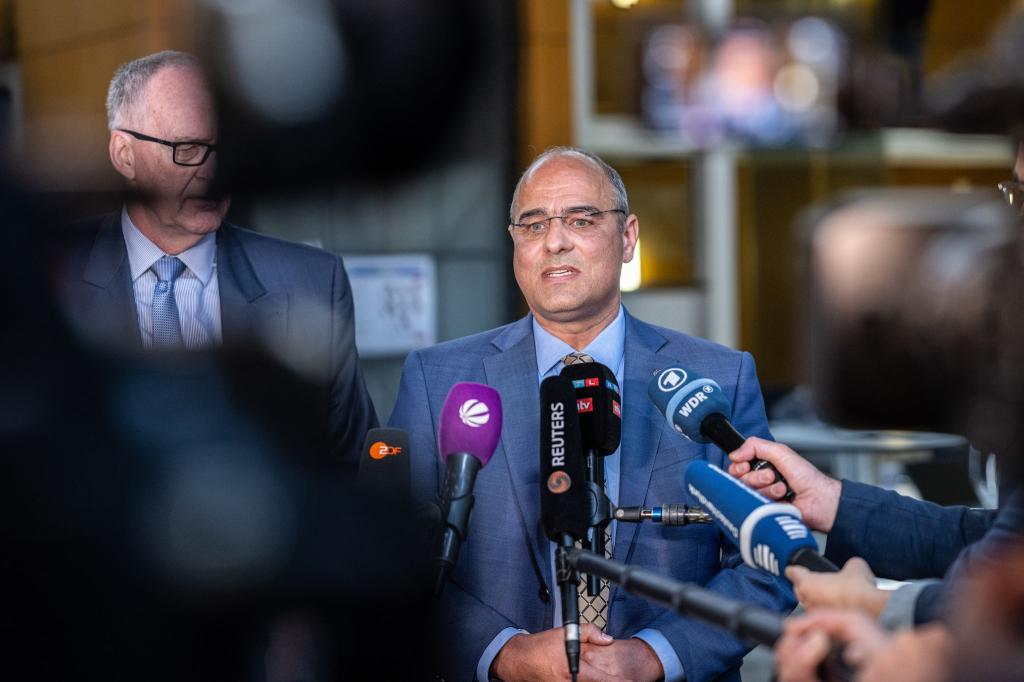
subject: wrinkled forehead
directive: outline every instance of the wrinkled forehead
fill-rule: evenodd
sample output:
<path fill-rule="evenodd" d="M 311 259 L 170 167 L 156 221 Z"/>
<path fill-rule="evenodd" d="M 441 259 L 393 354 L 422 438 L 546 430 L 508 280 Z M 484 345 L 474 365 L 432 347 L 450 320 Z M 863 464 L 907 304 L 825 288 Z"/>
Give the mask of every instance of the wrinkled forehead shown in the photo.
<path fill-rule="evenodd" d="M 178 66 L 170 66 L 162 69 L 152 76 L 144 89 L 133 116 L 138 126 L 147 128 L 146 133 L 170 139 L 189 139 L 204 140 L 217 138 L 217 118 L 211 91 L 203 74 L 196 69 Z"/>
<path fill-rule="evenodd" d="M 513 211 L 517 217 L 524 212 L 539 210 L 556 212 L 577 208 L 607 209 L 612 202 L 613 188 L 602 170 L 589 159 L 566 155 L 552 158 L 532 169 L 524 179 Z"/>

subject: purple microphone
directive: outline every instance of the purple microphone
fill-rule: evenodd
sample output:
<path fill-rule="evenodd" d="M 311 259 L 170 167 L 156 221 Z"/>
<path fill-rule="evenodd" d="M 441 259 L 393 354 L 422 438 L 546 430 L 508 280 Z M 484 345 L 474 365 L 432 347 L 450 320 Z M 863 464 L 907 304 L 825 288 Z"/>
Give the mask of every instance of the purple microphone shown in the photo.
<path fill-rule="evenodd" d="M 502 425 L 502 412 L 500 394 L 492 387 L 478 383 L 460 382 L 451 388 L 442 407 L 438 436 L 440 457 L 445 464 L 445 474 L 441 489 L 442 518 L 444 522 L 437 559 L 438 571 L 434 589 L 435 594 L 439 595 L 457 560 L 460 547 L 467 535 L 468 521 L 474 500 L 472 493 L 477 473 L 490 459 L 497 445 Z"/>

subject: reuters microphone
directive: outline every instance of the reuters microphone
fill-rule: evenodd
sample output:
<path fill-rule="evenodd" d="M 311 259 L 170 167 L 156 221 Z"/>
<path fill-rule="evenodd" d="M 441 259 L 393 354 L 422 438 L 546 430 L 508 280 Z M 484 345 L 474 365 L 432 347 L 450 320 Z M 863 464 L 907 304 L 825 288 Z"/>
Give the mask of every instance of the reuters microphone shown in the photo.
<path fill-rule="evenodd" d="M 679 365 L 655 373 L 648 385 L 648 396 L 676 432 L 693 441 L 702 444 L 713 443 L 727 453 L 740 448 L 746 440 L 729 421 L 731 407 L 720 386 L 713 380 L 699 376 Z M 764 460 L 755 459 L 750 462 L 752 471 L 771 469 L 775 475 L 775 482 L 782 482 L 788 489 L 783 499 L 790 501 L 795 497 L 786 480 L 772 464 Z"/>
<path fill-rule="evenodd" d="M 456 564 L 461 544 L 466 539 L 469 518 L 474 500 L 472 493 L 477 473 L 491 458 L 499 440 L 502 424 L 502 407 L 499 393 L 490 386 L 468 382 L 459 382 L 450 389 L 441 411 L 438 439 L 440 456 L 446 467 L 441 489 L 441 515 L 443 522 L 439 549 L 436 560 L 438 570 L 434 588 L 435 595 L 440 595 L 446 581 Z"/>
<path fill-rule="evenodd" d="M 798 565 L 817 572 L 837 572 L 837 567 L 818 553 L 817 543 L 802 520 L 801 512 L 793 505 L 770 501 L 717 467 L 703 461 L 694 461 L 687 466 L 684 476 L 686 490 L 696 499 L 724 533 L 739 547 L 743 561 L 747 564 L 779 577 L 788 565 Z"/>
<path fill-rule="evenodd" d="M 569 671 L 574 680 L 578 672 L 580 651 L 579 614 L 576 587 L 578 581 L 577 576 L 568 563 L 567 551 L 573 548 L 574 542 L 586 537 L 588 529 L 588 493 L 575 391 L 569 379 L 562 376 L 550 376 L 543 381 L 540 388 L 540 489 L 542 525 L 549 539 L 557 545 L 555 565 L 557 581 L 561 590 L 562 618 L 566 653 Z"/>

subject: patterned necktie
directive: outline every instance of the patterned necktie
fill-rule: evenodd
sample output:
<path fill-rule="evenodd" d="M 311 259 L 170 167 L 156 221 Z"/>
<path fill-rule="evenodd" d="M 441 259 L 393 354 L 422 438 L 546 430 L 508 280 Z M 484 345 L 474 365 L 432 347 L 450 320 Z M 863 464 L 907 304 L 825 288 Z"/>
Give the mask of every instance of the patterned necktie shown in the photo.
<path fill-rule="evenodd" d="M 154 289 L 152 308 L 153 347 L 160 348 L 180 348 L 183 344 L 179 315 L 174 292 L 174 284 L 185 268 L 184 263 L 176 257 L 162 256 L 151 268 L 159 280 Z"/>
<path fill-rule="evenodd" d="M 610 593 L 610 588 L 607 580 L 601 579 L 599 593 L 593 597 L 588 594 L 586 580 L 581 578 L 578 587 L 578 605 L 581 623 L 591 623 L 603 630 L 606 628 Z M 573 352 L 563 357 L 563 364 L 567 366 L 577 364 L 594 362 L 594 357 L 581 352 Z M 612 549 L 610 524 L 606 524 L 603 529 L 604 537 L 604 557 L 610 559 L 612 555 Z M 582 542 L 576 545 L 581 546 Z"/>

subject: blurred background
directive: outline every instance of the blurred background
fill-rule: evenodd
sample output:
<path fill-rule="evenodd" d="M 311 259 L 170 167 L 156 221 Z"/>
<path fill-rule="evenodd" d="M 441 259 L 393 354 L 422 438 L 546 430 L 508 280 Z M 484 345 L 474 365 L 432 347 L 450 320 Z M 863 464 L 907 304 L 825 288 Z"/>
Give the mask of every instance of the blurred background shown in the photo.
<path fill-rule="evenodd" d="M 641 223 L 640 259 L 623 274 L 626 304 L 636 316 L 753 352 L 769 400 L 801 382 L 800 244 L 793 220 L 803 208 L 848 188 L 909 186 L 991 187 L 1011 174 L 1013 148 L 1006 135 L 956 135 L 926 127 L 923 91 L 928 78 L 984 50 L 992 32 L 1014 7 L 1011 1 L 975 0 L 968 11 L 956 0 L 821 0 L 684 2 L 680 0 L 478 0 L 428 12 L 439 25 L 462 24 L 445 39 L 463 43 L 463 52 L 444 55 L 462 69 L 444 98 L 395 95 L 389 125 L 375 130 L 379 161 L 396 172 L 361 171 L 371 153 L 366 148 L 347 159 L 342 148 L 331 166 L 285 163 L 295 182 L 237 191 L 232 218 L 242 225 L 344 254 L 355 289 L 360 348 L 370 388 L 382 422 L 391 411 L 404 354 L 415 347 L 481 331 L 513 320 L 526 310 L 511 276 L 507 207 L 514 181 L 530 158 L 550 145 L 575 144 L 599 153 L 622 172 Z M 112 70 L 135 56 L 169 47 L 211 56 L 231 50 L 230 22 L 252 21 L 238 7 L 263 8 L 269 23 L 283 6 L 310 12 L 331 10 L 329 3 L 238 3 L 227 0 L 36 0 L 0 2 L 0 86 L 9 150 L 21 150 L 12 169 L 35 193 L 82 216 L 117 207 L 118 178 L 108 163 L 103 98 Z M 394 90 L 380 81 L 367 93 L 385 98 Z"/>

